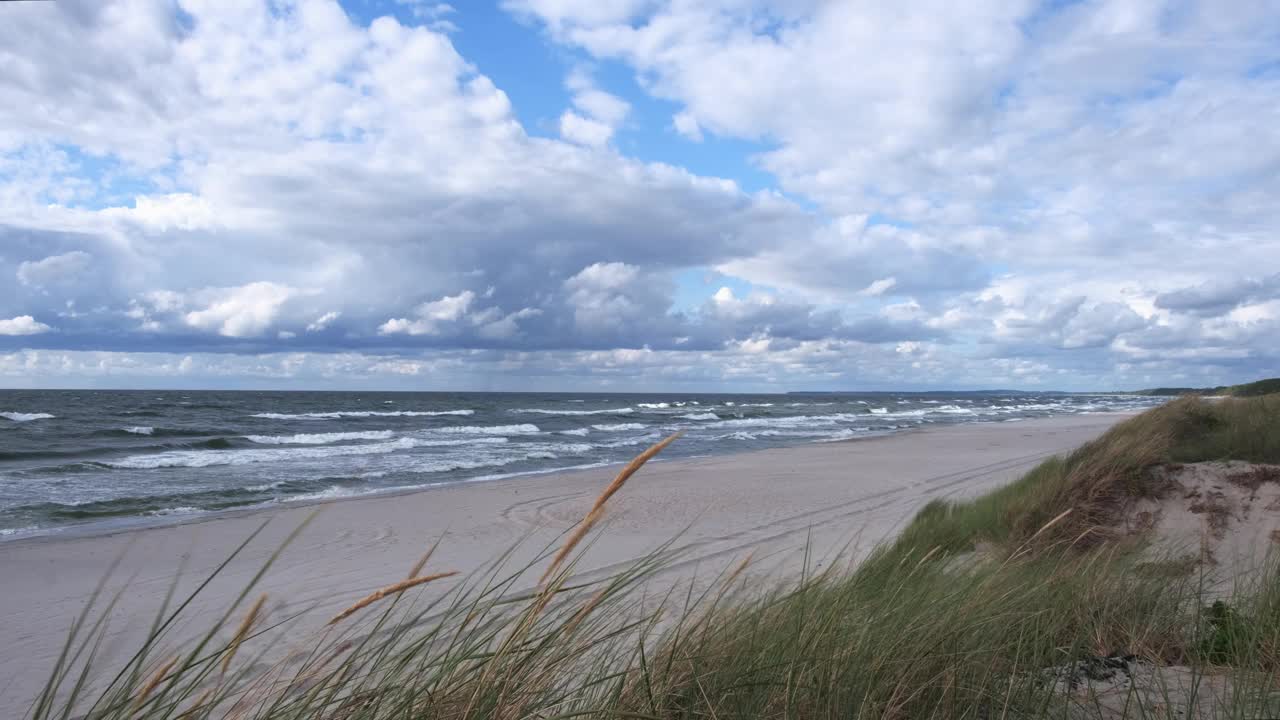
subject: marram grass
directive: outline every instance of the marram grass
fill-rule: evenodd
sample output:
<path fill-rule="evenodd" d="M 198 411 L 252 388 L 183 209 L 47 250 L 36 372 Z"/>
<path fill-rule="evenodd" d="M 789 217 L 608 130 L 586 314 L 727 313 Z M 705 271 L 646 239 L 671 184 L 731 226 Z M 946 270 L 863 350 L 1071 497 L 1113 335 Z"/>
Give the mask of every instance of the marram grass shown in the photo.
<path fill-rule="evenodd" d="M 1275 565 L 1218 606 L 1210 604 L 1195 568 L 1153 573 L 1134 553 L 1135 543 L 1109 536 L 1102 527 L 1117 502 L 1144 494 L 1143 470 L 1154 463 L 1203 459 L 1280 460 L 1280 397 L 1216 402 L 1179 400 L 1130 420 L 1064 458 L 1049 460 L 1014 484 L 973 501 L 929 504 L 894 542 L 881 547 L 855 567 L 767 579 L 751 576 L 751 556 L 728 562 L 722 575 L 675 583 L 662 570 L 676 558 L 669 545 L 600 580 L 576 581 L 575 569 L 609 503 L 625 503 L 624 482 L 675 437 L 649 449 L 619 474 L 580 523 L 528 566 L 512 566 L 510 552 L 464 576 L 427 569 L 430 551 L 401 579 L 356 603 L 313 636 L 297 636 L 289 619 L 271 618 L 260 596 L 233 629 L 230 620 L 271 565 L 270 561 L 207 632 L 172 656 L 162 649 L 193 598 L 185 598 L 157 617 L 148 638 L 122 668 L 99 667 L 94 660 L 112 605 L 95 597 L 75 624 L 30 718 L 243 718 L 352 720 L 406 718 L 967 718 L 1092 717 L 1089 706 L 1070 707 L 1045 670 L 1100 656 L 1132 656 L 1152 665 L 1184 665 L 1225 717 L 1257 717 L 1258 696 L 1274 690 L 1280 662 L 1280 577 Z M 1185 718 L 1195 699 L 1168 692 L 1160 697 L 1133 697 L 1131 717 Z M 1229 675 L 1231 692 L 1206 680 Z M 541 575 L 536 588 L 521 587 L 521 578 Z"/>

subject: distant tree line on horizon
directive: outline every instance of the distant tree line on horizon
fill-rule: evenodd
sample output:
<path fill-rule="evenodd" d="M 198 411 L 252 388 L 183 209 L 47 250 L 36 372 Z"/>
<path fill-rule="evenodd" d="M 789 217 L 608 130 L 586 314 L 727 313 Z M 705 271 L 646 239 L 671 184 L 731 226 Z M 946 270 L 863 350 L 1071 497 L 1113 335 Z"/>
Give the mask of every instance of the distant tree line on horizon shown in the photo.
<path fill-rule="evenodd" d="M 1135 391 L 1134 394 L 1153 396 L 1176 396 L 1189 394 L 1210 395 L 1226 395 L 1238 397 L 1248 397 L 1265 395 L 1280 392 L 1280 378 L 1269 378 L 1245 384 L 1229 386 L 1220 386 L 1207 388 L 1171 387 L 1154 388 Z"/>

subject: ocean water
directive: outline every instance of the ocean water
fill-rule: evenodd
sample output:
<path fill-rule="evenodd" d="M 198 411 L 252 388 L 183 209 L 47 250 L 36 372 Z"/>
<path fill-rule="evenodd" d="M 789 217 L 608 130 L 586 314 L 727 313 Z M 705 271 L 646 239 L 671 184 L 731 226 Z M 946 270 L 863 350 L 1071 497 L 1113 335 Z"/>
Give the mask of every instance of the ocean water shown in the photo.
<path fill-rule="evenodd" d="M 0 540 L 57 532 L 76 527 L 170 522 L 197 514 L 623 463 L 647 445 L 679 429 L 687 434 L 663 454 L 664 459 L 872 436 L 937 424 L 1016 421 L 1032 417 L 1143 408 L 1159 402 L 1147 397 L 997 393 L 909 394 L 697 395 L 305 392 L 0 391 Z"/>

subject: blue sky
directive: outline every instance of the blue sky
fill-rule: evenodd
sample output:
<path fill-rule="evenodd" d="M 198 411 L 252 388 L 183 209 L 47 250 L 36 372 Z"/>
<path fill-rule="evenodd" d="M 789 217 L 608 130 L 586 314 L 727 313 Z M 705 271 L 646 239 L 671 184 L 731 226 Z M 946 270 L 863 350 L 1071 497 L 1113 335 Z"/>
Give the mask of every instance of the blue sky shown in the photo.
<path fill-rule="evenodd" d="M 1280 117 L 1280 16 L 1273 3 L 1109 0 L 897 4 L 886 0 L 512 0 L 445 4 L 431 0 L 114 0 L 0 4 L 0 267 L 0 386 L 741 390 L 1021 387 L 1082 389 L 1235 382 L 1275 373 L 1280 312 Z"/>

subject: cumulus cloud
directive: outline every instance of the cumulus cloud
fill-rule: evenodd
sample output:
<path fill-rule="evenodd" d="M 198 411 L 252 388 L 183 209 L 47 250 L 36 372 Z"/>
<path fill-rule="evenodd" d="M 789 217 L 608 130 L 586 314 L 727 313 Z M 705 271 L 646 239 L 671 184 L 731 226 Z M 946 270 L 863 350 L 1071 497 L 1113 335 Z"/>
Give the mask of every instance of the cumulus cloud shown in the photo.
<path fill-rule="evenodd" d="M 24 285 L 42 287 L 47 285 L 71 282 L 90 265 L 91 257 L 88 253 L 81 251 L 72 251 L 64 254 L 49 256 L 37 261 L 24 261 L 19 264 L 16 275 L 18 281 Z"/>
<path fill-rule="evenodd" d="M 326 329 L 336 320 L 341 316 L 341 312 L 337 311 L 330 311 L 317 318 L 306 326 L 306 332 L 320 332 Z"/>
<path fill-rule="evenodd" d="M 383 334 L 405 333 L 411 335 L 428 335 L 438 333 L 442 325 L 457 322 L 466 314 L 476 296 L 474 292 L 467 290 L 453 296 L 446 296 L 434 301 L 424 303 L 416 309 L 416 319 L 395 318 L 389 320 L 379 327 L 379 332 Z"/>
<path fill-rule="evenodd" d="M 574 109 L 565 111 L 560 118 L 560 133 L 564 139 L 587 146 L 600 147 L 607 144 L 630 112 L 630 104 L 621 98 L 598 88 L 587 70 L 578 67 L 569 76 L 566 82 Z"/>
<path fill-rule="evenodd" d="M 614 129 L 607 124 L 589 117 L 585 117 L 573 111 L 567 111 L 560 117 L 560 133 L 567 140 L 587 146 L 598 147 L 605 145 L 613 135 Z"/>
<path fill-rule="evenodd" d="M 282 305 L 297 294 L 297 289 L 269 282 L 256 282 L 239 287 L 213 290 L 201 294 L 211 297 L 203 308 L 186 313 L 184 319 L 187 324 L 196 328 L 215 331 L 222 336 L 239 338 L 259 335 L 269 328 L 279 313 Z"/>
<path fill-rule="evenodd" d="M 0 335 L 9 336 L 20 336 L 35 335 L 51 331 L 52 329 L 49 325 L 36 321 L 30 314 L 7 319 L 0 319 Z"/>
<path fill-rule="evenodd" d="M 1212 316 L 1222 315 L 1244 304 L 1280 297 L 1280 273 L 1262 279 L 1250 278 L 1215 279 L 1195 286 L 1158 294 L 1155 299 L 1155 306 L 1168 310 Z"/>

